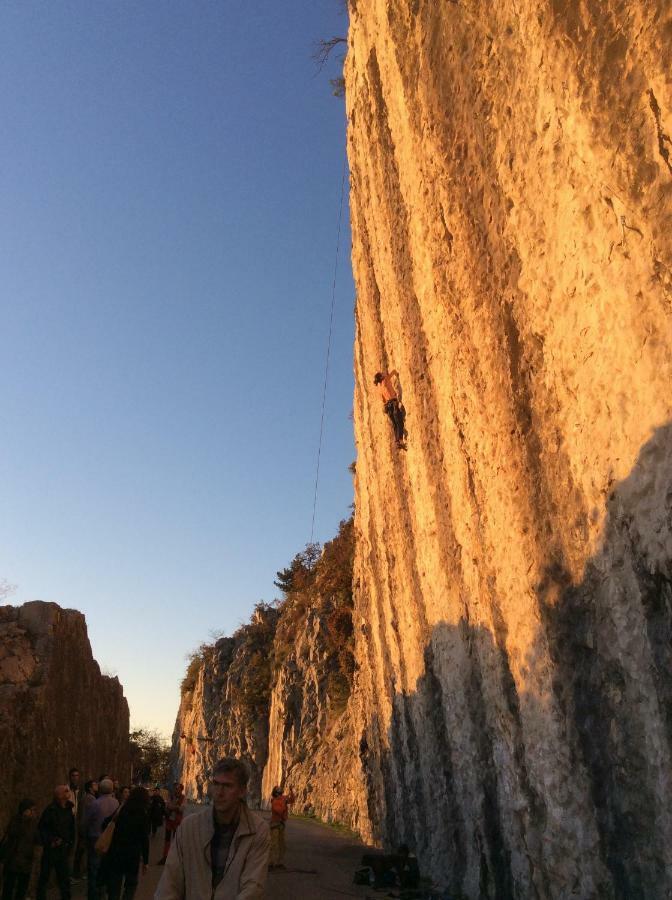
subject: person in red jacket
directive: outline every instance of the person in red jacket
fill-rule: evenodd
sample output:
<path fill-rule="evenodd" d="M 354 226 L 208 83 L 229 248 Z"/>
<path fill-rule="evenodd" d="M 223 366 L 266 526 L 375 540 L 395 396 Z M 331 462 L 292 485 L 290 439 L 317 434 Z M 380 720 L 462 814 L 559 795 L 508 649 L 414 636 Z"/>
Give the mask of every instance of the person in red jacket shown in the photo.
<path fill-rule="evenodd" d="M 178 828 L 182 821 L 185 801 L 184 788 L 183 784 L 176 784 L 174 790 L 173 796 L 166 806 L 165 837 L 163 857 L 158 864 L 165 865 L 172 840 Z"/>
<path fill-rule="evenodd" d="M 285 868 L 284 862 L 285 848 L 285 829 L 289 811 L 289 805 L 294 804 L 294 797 L 291 791 L 288 795 L 284 794 L 280 786 L 275 786 L 272 791 L 270 833 L 271 839 L 269 868 Z"/>

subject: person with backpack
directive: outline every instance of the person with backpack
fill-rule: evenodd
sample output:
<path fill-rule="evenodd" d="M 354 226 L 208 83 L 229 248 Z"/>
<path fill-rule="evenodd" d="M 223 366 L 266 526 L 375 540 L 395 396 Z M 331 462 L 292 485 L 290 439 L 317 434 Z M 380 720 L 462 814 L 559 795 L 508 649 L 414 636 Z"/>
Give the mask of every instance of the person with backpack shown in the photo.
<path fill-rule="evenodd" d="M 3 879 L 2 900 L 24 900 L 28 889 L 33 863 L 38 822 L 35 803 L 29 799 L 23 799 L 19 804 L 18 811 L 11 820 L 0 848 L 0 859 L 3 863 Z"/>

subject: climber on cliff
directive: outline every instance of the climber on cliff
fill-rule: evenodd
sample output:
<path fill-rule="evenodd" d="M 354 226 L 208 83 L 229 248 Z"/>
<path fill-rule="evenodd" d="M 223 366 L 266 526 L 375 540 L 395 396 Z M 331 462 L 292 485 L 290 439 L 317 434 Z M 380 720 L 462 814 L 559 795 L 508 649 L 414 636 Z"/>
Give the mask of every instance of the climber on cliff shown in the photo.
<path fill-rule="evenodd" d="M 377 372 L 374 378 L 374 384 L 377 388 L 383 402 L 385 412 L 389 417 L 392 423 L 397 449 L 406 449 L 404 442 L 405 429 L 404 427 L 405 411 L 400 401 L 398 393 L 392 381 L 393 376 L 398 378 L 398 373 L 395 369 L 387 373 Z"/>

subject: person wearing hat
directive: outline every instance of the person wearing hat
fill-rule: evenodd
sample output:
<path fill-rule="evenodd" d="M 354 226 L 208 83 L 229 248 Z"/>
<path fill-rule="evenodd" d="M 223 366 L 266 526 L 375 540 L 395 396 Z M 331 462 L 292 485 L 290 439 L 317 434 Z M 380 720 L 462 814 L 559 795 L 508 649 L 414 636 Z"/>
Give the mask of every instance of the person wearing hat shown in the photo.
<path fill-rule="evenodd" d="M 377 372 L 374 378 L 374 383 L 383 402 L 385 412 L 390 418 L 393 428 L 397 449 L 405 449 L 404 440 L 405 429 L 404 424 L 405 413 L 401 405 L 398 393 L 392 381 L 393 376 L 398 378 L 398 373 L 395 369 L 388 373 Z"/>
<path fill-rule="evenodd" d="M 11 820 L 3 843 L 0 859 L 4 864 L 2 900 L 22 900 L 26 896 L 31 874 L 35 849 L 35 839 L 37 827 L 36 808 L 35 803 L 29 799 L 24 799 L 19 803 L 18 811 Z"/>
<path fill-rule="evenodd" d="M 272 789 L 270 831 L 271 839 L 269 869 L 277 868 L 284 869 L 285 843 L 285 830 L 289 812 L 289 805 L 294 802 L 294 794 L 285 795 L 279 785 Z"/>

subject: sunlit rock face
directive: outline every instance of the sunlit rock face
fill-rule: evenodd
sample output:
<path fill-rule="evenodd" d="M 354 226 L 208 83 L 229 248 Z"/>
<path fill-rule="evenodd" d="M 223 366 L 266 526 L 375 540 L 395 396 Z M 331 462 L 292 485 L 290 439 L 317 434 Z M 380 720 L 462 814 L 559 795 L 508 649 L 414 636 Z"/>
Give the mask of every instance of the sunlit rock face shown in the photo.
<path fill-rule="evenodd" d="M 360 816 L 361 780 L 347 689 L 334 698 L 330 693 L 331 666 L 325 639 L 329 602 L 310 608 L 297 624 L 288 618 L 280 621 L 275 647 L 280 645 L 288 648 L 287 657 L 275 672 L 269 712 L 269 752 L 263 779 L 263 796 L 268 800 L 275 785 L 282 786 L 295 795 L 294 810 L 301 813 L 314 814 L 325 821 L 342 823 L 356 830 L 362 827 Z"/>
<path fill-rule="evenodd" d="M 352 668 L 352 523 L 342 523 L 337 537 L 326 545 L 317 564 L 298 573 L 280 606 L 258 605 L 250 621 L 231 636 L 203 649 L 198 664 L 186 674 L 173 740 L 173 761 L 176 778 L 185 784 L 188 797 L 198 800 L 207 797 L 207 783 L 216 761 L 225 755 L 243 759 L 251 773 L 247 798 L 252 806 L 268 807 L 273 787 L 279 785 L 294 796 L 294 811 L 361 829 L 361 813 L 367 814 L 351 708 Z"/>
<path fill-rule="evenodd" d="M 467 897 L 665 897 L 672 886 L 671 680 L 672 322 L 672 9 L 666 0 L 625 3 L 614 0 L 458 0 L 350 0 L 351 23 L 346 73 L 354 269 L 357 288 L 355 360 L 356 502 L 355 625 L 357 640 L 356 736 L 366 783 L 371 837 L 390 843 L 408 842 L 437 880 Z M 407 417 L 408 450 L 397 451 L 372 379 L 378 369 L 397 369 Z"/>
<path fill-rule="evenodd" d="M 265 677 L 261 696 L 255 689 L 260 674 L 259 665 L 263 654 L 267 662 L 277 616 L 272 611 L 263 616 L 257 615 L 250 625 L 242 627 L 233 637 L 222 638 L 206 650 L 193 687 L 183 692 L 174 732 L 172 746 L 173 766 L 177 780 L 184 784 L 187 797 L 193 800 L 203 800 L 207 797 L 208 783 L 215 762 L 223 757 L 235 757 L 244 761 L 250 773 L 248 796 L 251 806 L 259 807 L 261 799 L 261 781 L 268 750 L 268 693 Z"/>
<path fill-rule="evenodd" d="M 70 767 L 79 767 L 83 779 L 108 773 L 126 784 L 130 779 L 129 708 L 118 679 L 103 675 L 92 655 L 84 616 L 75 610 L 63 609 L 56 604 L 35 601 L 19 607 L 0 606 L 0 757 L 3 774 L 0 780 L 0 829 L 4 826 L 22 798 L 32 798 L 41 810 L 51 800 L 54 786 L 66 782 Z"/>

